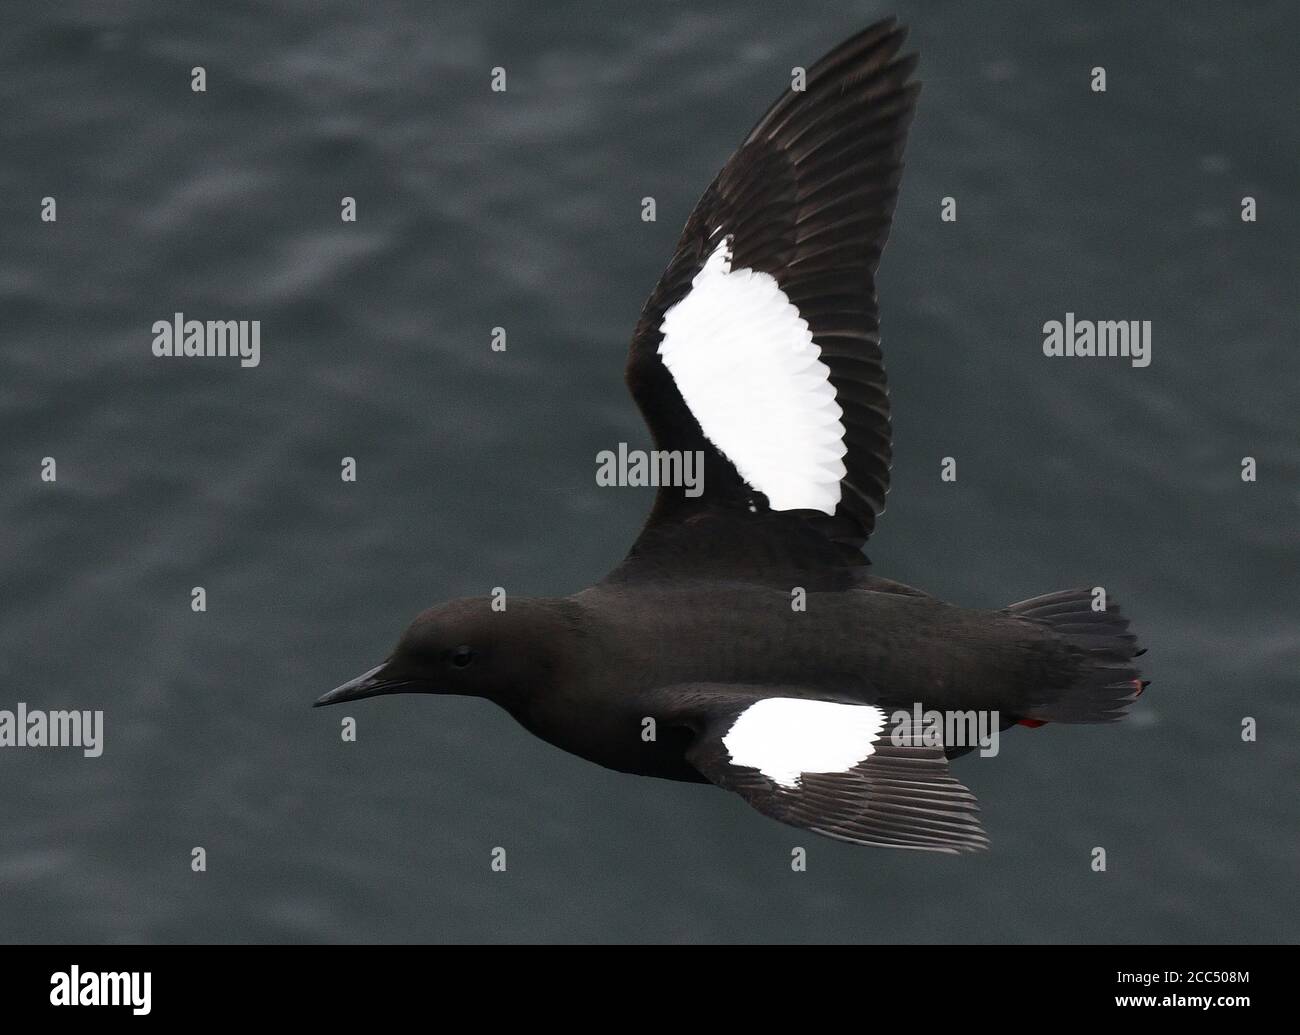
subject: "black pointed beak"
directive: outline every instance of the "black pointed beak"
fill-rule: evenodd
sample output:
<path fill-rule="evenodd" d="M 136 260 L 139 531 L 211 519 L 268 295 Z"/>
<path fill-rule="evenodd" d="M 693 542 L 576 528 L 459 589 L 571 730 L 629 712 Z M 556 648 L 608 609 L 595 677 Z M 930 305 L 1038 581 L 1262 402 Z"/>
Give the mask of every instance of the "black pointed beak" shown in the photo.
<path fill-rule="evenodd" d="M 381 674 L 386 665 L 380 665 L 322 695 L 314 702 L 313 707 L 318 707 L 376 696 L 390 691 L 404 684 L 383 678 Z"/>

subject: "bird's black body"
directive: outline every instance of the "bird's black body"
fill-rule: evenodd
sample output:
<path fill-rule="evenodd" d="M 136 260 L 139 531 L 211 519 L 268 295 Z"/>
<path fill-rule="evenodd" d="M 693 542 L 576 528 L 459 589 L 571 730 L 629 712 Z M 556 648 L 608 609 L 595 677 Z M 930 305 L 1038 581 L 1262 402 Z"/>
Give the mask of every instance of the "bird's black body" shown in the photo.
<path fill-rule="evenodd" d="M 947 761 L 970 746 L 910 739 L 897 715 L 912 709 L 993 714 L 999 729 L 1050 722 L 1104 722 L 1118 718 L 1143 686 L 1133 665 L 1137 645 L 1114 601 L 1097 587 L 1051 594 L 995 611 L 967 610 L 871 574 L 860 548 L 873 531 L 889 482 L 890 427 L 873 276 L 893 217 L 904 141 L 920 85 L 909 80 L 917 59 L 898 56 L 904 30 L 885 21 L 848 40 L 809 70 L 806 90 L 786 92 L 759 122 L 701 198 L 635 330 L 626 379 L 660 450 L 698 451 L 705 463 L 703 493 L 662 486 L 645 528 L 623 562 L 601 583 L 566 599 L 455 600 L 419 615 L 386 663 L 320 698 L 319 705 L 395 692 L 456 693 L 490 698 L 548 742 L 613 770 L 725 787 L 774 818 L 855 843 L 952 852 L 985 846 L 973 796 L 950 775 Z M 741 412 L 748 399 L 725 399 L 730 377 L 788 369 L 789 383 L 760 384 L 779 435 Z M 698 357 L 722 373 L 703 380 L 693 369 Z M 757 447 L 736 436 L 748 427 Z"/>
<path fill-rule="evenodd" d="M 917 701 L 932 709 L 1003 708 L 1038 691 L 1056 668 L 1071 674 L 1070 665 L 1048 630 L 1018 618 L 957 608 L 923 595 L 902 595 L 865 589 L 808 594 L 806 611 L 792 611 L 790 591 L 736 583 L 685 581 L 635 587 L 599 585 L 572 598 L 575 635 L 585 641 L 555 685 L 526 699 L 520 719 L 537 734 L 560 747 L 616 770 L 681 779 L 679 766 L 648 747 L 639 737 L 643 720 L 650 716 L 669 726 L 690 721 L 660 698 L 659 688 L 697 683 L 793 687 L 796 695 L 909 708 Z M 584 716 L 581 725 L 570 722 L 574 713 Z"/>

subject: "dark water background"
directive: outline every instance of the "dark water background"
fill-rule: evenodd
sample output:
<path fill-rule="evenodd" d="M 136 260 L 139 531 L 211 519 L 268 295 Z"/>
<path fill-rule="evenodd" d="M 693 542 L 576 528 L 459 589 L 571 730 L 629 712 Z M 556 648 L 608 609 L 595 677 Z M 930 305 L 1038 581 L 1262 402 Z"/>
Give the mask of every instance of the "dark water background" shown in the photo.
<path fill-rule="evenodd" d="M 863 3 L 167 4 L 13 4 L 0 47 L 0 707 L 105 709 L 105 752 L 0 750 L 0 939 L 141 941 L 452 940 L 1100 941 L 1297 940 L 1299 656 L 1296 585 L 1300 562 L 1296 4 Z M 358 704 L 359 743 L 339 742 L 340 709 L 309 711 L 314 696 L 381 659 L 416 610 L 451 595 L 571 593 L 619 561 L 650 503 L 649 490 L 596 488 L 595 452 L 648 438 L 620 381 L 626 339 L 695 198 L 790 74 L 851 32 L 895 9 L 912 27 L 925 85 L 880 290 L 896 420 L 894 489 L 870 551 L 879 571 L 963 604 L 993 607 L 1060 586 L 1105 583 L 1136 620 L 1155 684 L 1123 726 L 1017 732 L 996 759 L 959 762 L 958 774 L 981 797 L 993 851 L 959 859 L 853 849 L 767 821 L 721 791 L 610 774 L 533 739 L 484 701 L 408 697 Z M 1154 364 L 1043 358 L 1041 323 L 1065 315 L 1154 321 Z M 153 358 L 150 325 L 178 310 L 197 318 L 262 320 L 262 363 Z M 809 848 L 809 872 L 790 872 L 790 846 Z M 487 90 L 492 65 L 508 68 L 507 94 Z M 341 196 L 358 198 L 359 222 L 339 222 Z M 942 196 L 959 199 L 955 226 L 937 219 Z M 339 480 L 340 457 L 358 458 L 358 484 Z M 958 457 L 958 483 L 938 479 L 943 455 Z M 207 68 L 207 94 L 190 92 L 190 66 Z M 488 351 L 494 325 L 509 330 L 508 353 Z M 1088 91 L 1092 66 L 1107 67 L 1108 92 Z M 495 845 L 508 848 L 508 874 L 488 870 Z M 57 197 L 58 223 L 38 220 L 44 195 Z M 43 456 L 58 459 L 57 484 L 38 480 Z M 1258 198 L 1258 223 L 1237 216 L 1245 194 Z M 192 846 L 207 848 L 208 873 L 190 872 Z M 1242 716 L 1258 719 L 1258 743 L 1240 741 Z M 1244 455 L 1258 458 L 1258 483 L 1238 477 Z M 194 585 L 208 589 L 208 613 L 188 607 Z M 658 222 L 639 220 L 644 195 L 658 199 Z M 1108 849 L 1108 872 L 1090 871 L 1092 847 Z"/>

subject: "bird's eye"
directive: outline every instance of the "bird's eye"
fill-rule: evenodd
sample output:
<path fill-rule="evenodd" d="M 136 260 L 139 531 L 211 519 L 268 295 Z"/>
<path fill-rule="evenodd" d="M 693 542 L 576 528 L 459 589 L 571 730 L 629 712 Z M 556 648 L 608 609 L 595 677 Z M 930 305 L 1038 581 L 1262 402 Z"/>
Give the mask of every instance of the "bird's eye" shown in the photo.
<path fill-rule="evenodd" d="M 463 668 L 469 665 L 474 657 L 474 651 L 467 645 L 461 645 L 452 651 L 450 657 L 452 665 L 458 668 Z"/>

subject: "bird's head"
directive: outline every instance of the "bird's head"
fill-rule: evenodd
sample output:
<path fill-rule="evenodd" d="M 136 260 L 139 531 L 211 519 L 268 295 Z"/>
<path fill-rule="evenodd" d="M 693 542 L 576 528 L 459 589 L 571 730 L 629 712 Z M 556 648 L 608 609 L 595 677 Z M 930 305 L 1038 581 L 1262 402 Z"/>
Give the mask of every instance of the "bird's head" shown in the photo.
<path fill-rule="evenodd" d="M 507 704 L 553 677 L 558 646 L 573 630 L 573 622 L 560 602 L 512 598 L 497 611 L 491 598 L 469 598 L 437 605 L 420 613 L 403 634 L 387 661 L 321 696 L 315 703 L 316 707 L 393 693 L 423 693 L 483 697 Z"/>

